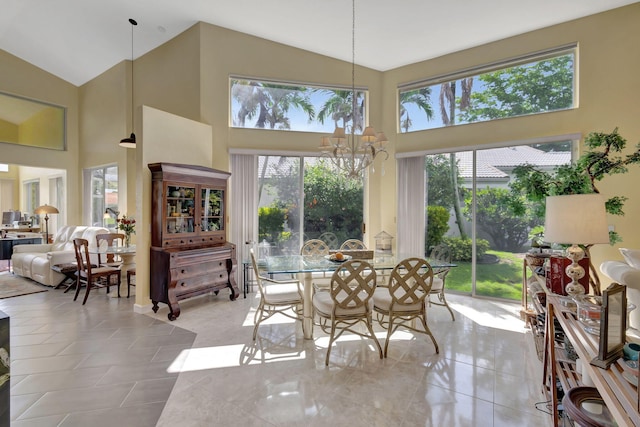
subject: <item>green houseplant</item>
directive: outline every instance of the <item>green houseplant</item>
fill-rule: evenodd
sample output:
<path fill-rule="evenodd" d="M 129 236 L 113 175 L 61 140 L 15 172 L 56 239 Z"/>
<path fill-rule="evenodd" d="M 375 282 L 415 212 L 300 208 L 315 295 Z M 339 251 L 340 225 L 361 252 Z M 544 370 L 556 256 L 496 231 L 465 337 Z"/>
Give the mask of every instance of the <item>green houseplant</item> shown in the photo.
<path fill-rule="evenodd" d="M 616 127 L 611 133 L 591 132 L 585 139 L 585 145 L 587 149 L 574 163 L 557 167 L 551 172 L 543 171 L 530 164 L 519 166 L 513 169 L 514 178 L 509 185 L 514 196 L 512 200 L 512 207 L 516 213 L 525 214 L 528 202 L 533 209 L 534 215 L 542 219 L 545 211 L 545 200 L 547 196 L 600 193 L 595 184 L 608 175 L 626 173 L 630 165 L 640 163 L 640 143 L 636 145 L 635 151 L 630 154 L 624 156 L 620 153 L 625 149 L 627 141 L 618 132 Z M 623 196 L 612 196 L 604 202 L 607 213 L 614 215 L 624 215 L 623 207 L 627 198 Z M 592 264 L 590 264 L 591 275 L 590 279 L 597 294 L 601 288 L 597 272 Z M 610 243 L 614 244 L 621 241 L 620 237 L 615 231 L 610 231 Z M 589 245 L 585 249 L 589 255 Z M 536 234 L 540 236 L 540 229 Z"/>

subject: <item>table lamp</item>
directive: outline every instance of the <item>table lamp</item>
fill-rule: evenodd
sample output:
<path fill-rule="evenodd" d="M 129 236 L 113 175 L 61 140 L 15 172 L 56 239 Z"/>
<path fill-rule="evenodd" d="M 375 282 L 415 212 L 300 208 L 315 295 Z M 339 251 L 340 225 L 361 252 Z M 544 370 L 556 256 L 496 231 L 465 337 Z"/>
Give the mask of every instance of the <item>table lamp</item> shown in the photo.
<path fill-rule="evenodd" d="M 559 196 L 550 196 L 546 198 L 546 210 L 544 240 L 549 243 L 570 244 L 564 255 L 572 261 L 565 271 L 572 281 L 565 289 L 570 296 L 575 297 L 585 293 L 585 288 L 577 281 L 586 275 L 584 269 L 578 262 L 585 257 L 585 252 L 579 245 L 589 245 L 609 242 L 608 227 L 604 200 L 600 194 L 582 194 Z"/>
<path fill-rule="evenodd" d="M 48 214 L 57 214 L 59 213 L 58 209 L 52 206 L 46 204 L 36 208 L 33 213 L 39 215 L 43 214 L 46 216 L 44 217 L 45 223 L 45 239 L 46 237 L 45 243 L 49 243 L 48 222 L 49 218 Z"/>

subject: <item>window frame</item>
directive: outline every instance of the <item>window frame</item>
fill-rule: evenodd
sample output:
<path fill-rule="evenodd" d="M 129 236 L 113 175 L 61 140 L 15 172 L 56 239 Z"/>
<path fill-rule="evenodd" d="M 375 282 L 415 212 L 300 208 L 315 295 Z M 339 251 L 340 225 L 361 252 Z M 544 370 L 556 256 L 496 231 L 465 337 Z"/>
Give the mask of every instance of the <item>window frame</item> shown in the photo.
<path fill-rule="evenodd" d="M 118 163 L 106 165 L 90 168 L 83 169 L 84 199 L 85 223 L 94 226 L 104 227 L 104 213 L 107 207 L 112 208 L 117 211 L 119 202 L 118 194 L 119 182 L 118 183 L 119 170 Z M 107 181 L 116 183 L 116 191 L 115 191 L 117 203 L 115 204 L 107 202 L 107 195 L 106 186 Z M 102 178 L 103 190 L 102 194 L 95 194 L 93 182 L 95 178 L 93 174 L 98 171 L 102 171 L 103 176 Z M 94 196 L 102 196 L 101 213 L 95 213 L 94 211 Z M 108 170 L 114 168 L 116 175 L 114 180 L 107 180 Z"/>
<path fill-rule="evenodd" d="M 357 94 L 358 104 L 361 110 L 362 123 L 358 123 L 357 129 L 361 131 L 369 124 L 369 102 L 370 98 L 368 88 L 361 86 L 354 86 L 329 85 L 318 83 L 301 82 L 234 75 L 229 76 L 229 114 L 228 127 L 235 129 L 253 129 L 269 131 L 301 132 L 322 134 L 333 133 L 335 126 L 334 122 L 331 118 L 327 118 L 324 123 L 320 123 L 317 119 L 317 110 L 316 117 L 313 121 L 318 126 L 295 129 L 281 129 L 283 128 L 272 129 L 267 127 L 241 126 L 235 124 L 234 97 L 233 89 L 235 81 L 247 81 L 270 85 L 287 87 L 288 86 L 294 89 L 297 87 L 304 87 L 312 91 L 352 92 L 354 88 Z M 351 120 L 345 124 L 350 127 Z M 319 104 L 315 107 L 321 107 L 323 104 Z"/>
<path fill-rule="evenodd" d="M 493 62 L 431 77 L 397 85 L 396 96 L 397 101 L 396 112 L 396 133 L 409 133 L 439 129 L 449 126 L 462 125 L 476 123 L 483 123 L 503 119 L 501 118 L 460 122 L 455 121 L 449 125 L 444 124 L 410 130 L 402 132 L 402 115 L 403 105 L 401 101 L 403 93 L 425 88 L 429 88 L 446 83 L 454 82 L 471 77 L 476 79 L 483 74 L 507 70 L 514 67 L 533 64 L 547 60 L 569 55 L 573 56 L 572 101 L 571 106 L 566 108 L 542 111 L 505 117 L 506 118 L 521 117 L 559 111 L 563 111 L 578 108 L 578 46 L 576 42 L 511 58 Z M 433 105 L 438 106 L 437 101 L 431 101 Z M 458 115 L 456 106 L 456 118 Z"/>

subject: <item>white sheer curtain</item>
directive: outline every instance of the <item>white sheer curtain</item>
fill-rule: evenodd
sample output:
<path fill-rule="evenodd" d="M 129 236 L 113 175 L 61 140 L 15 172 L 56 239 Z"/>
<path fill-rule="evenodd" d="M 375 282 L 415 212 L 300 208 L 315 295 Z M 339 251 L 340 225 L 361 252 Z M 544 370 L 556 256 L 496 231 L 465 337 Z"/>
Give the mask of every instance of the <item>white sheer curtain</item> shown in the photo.
<path fill-rule="evenodd" d="M 231 242 L 236 244 L 239 278 L 238 282 L 239 286 L 243 286 L 242 279 L 242 262 L 249 259 L 249 249 L 258 238 L 258 225 L 257 172 L 258 168 L 256 155 L 231 154 L 231 172 L 230 185 L 231 213 L 232 217 L 230 233 Z"/>
<path fill-rule="evenodd" d="M 397 192 L 397 253 L 406 256 L 414 256 L 425 257 L 426 190 L 426 173 L 424 156 L 413 157 L 401 158 L 397 160 L 398 185 Z"/>

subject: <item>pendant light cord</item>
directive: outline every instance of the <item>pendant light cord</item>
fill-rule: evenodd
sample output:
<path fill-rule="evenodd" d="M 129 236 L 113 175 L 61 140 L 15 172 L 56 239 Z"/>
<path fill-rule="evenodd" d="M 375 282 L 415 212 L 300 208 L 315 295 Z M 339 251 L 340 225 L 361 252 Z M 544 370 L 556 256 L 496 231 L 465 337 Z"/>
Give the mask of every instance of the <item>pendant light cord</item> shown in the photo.
<path fill-rule="evenodd" d="M 357 103 L 357 97 L 355 87 L 355 0 L 352 0 L 352 128 L 351 132 L 352 144 L 355 144 L 356 111 Z"/>
<path fill-rule="evenodd" d="M 132 82 L 131 89 L 132 87 L 131 94 L 131 102 L 132 130 L 132 134 L 134 134 L 134 75 L 134 26 L 137 26 L 137 22 L 133 19 L 130 18 L 129 21 L 131 24 L 131 84 Z"/>

